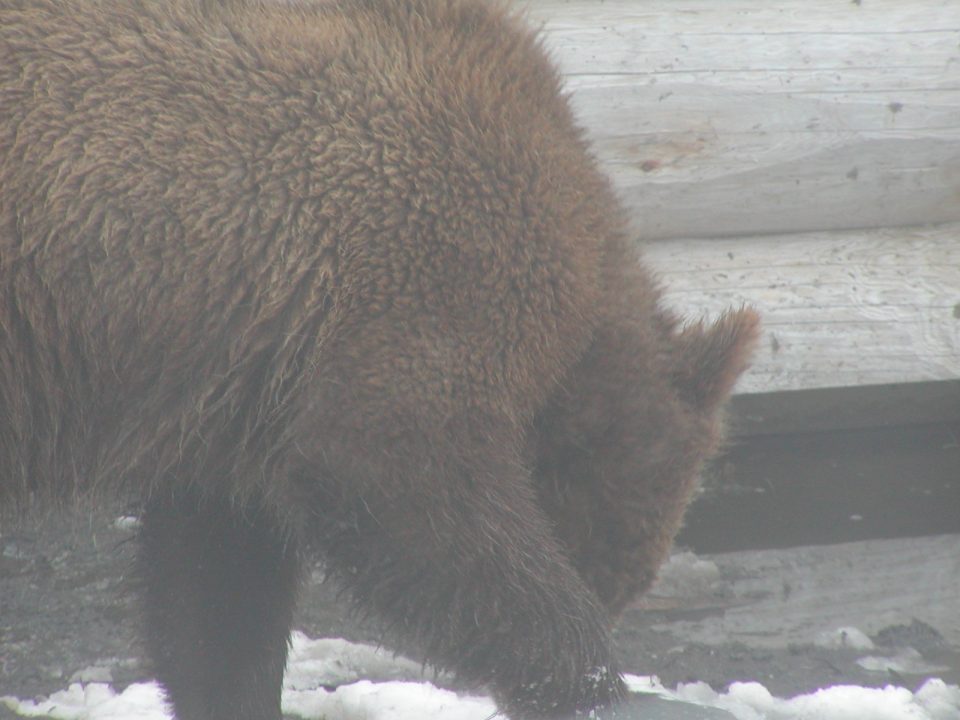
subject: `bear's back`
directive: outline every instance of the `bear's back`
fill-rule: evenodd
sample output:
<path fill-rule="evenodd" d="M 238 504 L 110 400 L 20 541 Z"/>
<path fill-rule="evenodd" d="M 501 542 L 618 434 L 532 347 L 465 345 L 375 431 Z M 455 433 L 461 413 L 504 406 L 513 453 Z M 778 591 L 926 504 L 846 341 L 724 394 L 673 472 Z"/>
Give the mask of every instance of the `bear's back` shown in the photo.
<path fill-rule="evenodd" d="M 423 337 L 422 373 L 505 398 L 516 396 L 528 415 L 587 344 L 597 301 L 602 245 L 621 228 L 617 203 L 588 155 L 553 71 L 534 37 L 501 9 L 455 0 L 353 0 L 304 4 L 9 0 L 0 4 L 0 195 L 0 272 L 7 297 L 0 303 L 3 325 L 20 329 L 1 344 L 0 379 L 10 412 L 1 442 L 25 475 L 44 475 L 52 467 L 87 466 L 89 475 L 120 474 L 146 456 L 159 468 L 181 460 L 193 442 L 202 447 L 229 427 L 231 448 L 272 446 L 327 349 L 347 337 L 365 337 L 353 351 L 394 362 L 395 337 Z M 263 418 L 275 428 L 263 438 Z"/>

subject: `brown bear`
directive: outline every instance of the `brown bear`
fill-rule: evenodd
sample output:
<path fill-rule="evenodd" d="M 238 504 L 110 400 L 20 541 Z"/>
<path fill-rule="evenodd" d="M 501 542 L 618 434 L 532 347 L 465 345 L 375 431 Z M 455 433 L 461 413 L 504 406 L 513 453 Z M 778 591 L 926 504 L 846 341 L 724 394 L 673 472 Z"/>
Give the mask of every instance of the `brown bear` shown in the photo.
<path fill-rule="evenodd" d="M 486 685 L 511 718 L 554 718 L 629 705 L 611 650 L 609 627 L 626 602 L 649 586 L 673 539 L 701 466 L 721 440 L 721 406 L 746 364 L 758 319 L 749 309 L 729 313 L 712 326 L 681 327 L 632 249 L 622 208 L 591 156 L 539 40 L 505 9 L 475 0 L 234 0 L 0 0 L 0 499 L 6 508 L 100 492 L 136 491 L 144 502 L 139 558 L 148 651 L 179 720 L 276 720 L 301 557 L 316 551 L 362 609 L 381 617 L 401 643 L 413 643 L 430 663 Z"/>

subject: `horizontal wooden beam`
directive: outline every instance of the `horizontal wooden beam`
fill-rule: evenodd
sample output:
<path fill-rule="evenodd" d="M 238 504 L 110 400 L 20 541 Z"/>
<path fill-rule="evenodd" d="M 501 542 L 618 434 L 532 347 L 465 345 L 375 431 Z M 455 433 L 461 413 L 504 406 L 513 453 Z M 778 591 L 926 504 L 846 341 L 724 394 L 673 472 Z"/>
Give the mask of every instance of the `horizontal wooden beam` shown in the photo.
<path fill-rule="evenodd" d="M 956 648 L 960 647 L 960 625 L 956 621 L 956 599 L 960 594 L 960 535 L 943 535 L 935 537 L 847 543 L 830 547 L 801 547 L 786 551 L 762 551 L 713 555 L 694 560 L 714 564 L 717 572 L 704 582 L 703 573 L 689 572 L 690 558 L 679 557 L 661 570 L 665 580 L 645 597 L 648 606 L 669 608 L 657 619 L 659 631 L 675 634 L 677 643 L 703 643 L 716 646 L 740 641 L 747 656 L 758 647 L 780 648 L 796 645 L 796 652 L 808 663 L 821 666 L 823 686 L 835 684 L 842 674 L 834 662 L 847 663 L 865 655 L 892 655 L 896 651 L 877 637 L 882 631 L 904 640 L 926 652 L 937 646 L 946 667 L 934 676 L 957 682 Z M 872 651 L 850 648 L 845 652 L 817 659 L 804 649 L 824 635 L 835 635 L 843 627 L 853 627 L 876 638 L 881 646 Z M 903 672 L 909 679 L 894 673 L 873 676 L 872 683 L 894 682 L 911 688 L 922 683 L 932 672 L 915 667 Z M 777 685 L 789 685 L 792 679 L 771 678 L 763 683 L 776 692 Z M 686 667 L 674 670 L 674 682 L 683 681 Z M 852 717 L 875 718 L 874 712 L 852 712 Z M 722 662 L 723 650 L 718 650 L 714 663 Z"/>
<path fill-rule="evenodd" d="M 710 466 L 701 496 L 691 506 L 678 542 L 699 552 L 722 552 L 746 549 L 839 543 L 879 538 L 907 537 L 960 532 L 960 422 L 734 438 L 726 453 Z"/>
<path fill-rule="evenodd" d="M 636 231 L 645 237 L 697 237 L 907 225 L 960 221 L 960 4 L 953 0 L 873 0 L 861 3 L 824 0 L 733 1 L 689 0 L 526 0 L 529 17 L 543 25 L 544 41 L 562 68 L 576 110 L 600 158 L 628 206 Z"/>
<path fill-rule="evenodd" d="M 688 318 L 715 317 L 727 307 L 752 304 L 763 316 L 763 336 L 753 366 L 739 382 L 738 392 L 752 393 L 960 379 L 960 223 L 944 226 L 817 233 L 736 239 L 664 240 L 641 244 L 646 261 L 657 271 L 666 290 L 666 303 Z"/>
<path fill-rule="evenodd" d="M 730 414 L 731 435 L 739 439 L 761 436 L 897 427 L 937 423 L 956 423 L 960 429 L 960 379 L 935 382 L 920 382 L 891 385 L 874 385 L 839 388 L 823 388 L 803 391 L 742 394 L 734 397 Z"/>

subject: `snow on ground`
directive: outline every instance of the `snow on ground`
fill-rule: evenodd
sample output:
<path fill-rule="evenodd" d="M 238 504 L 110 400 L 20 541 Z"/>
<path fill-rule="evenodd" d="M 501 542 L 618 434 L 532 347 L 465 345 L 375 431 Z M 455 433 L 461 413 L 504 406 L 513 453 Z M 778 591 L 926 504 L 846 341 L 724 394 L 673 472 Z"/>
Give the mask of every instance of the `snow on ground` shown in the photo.
<path fill-rule="evenodd" d="M 295 632 L 283 697 L 284 713 L 305 718 L 336 720 L 421 720 L 426 717 L 447 720 L 487 720 L 496 714 L 490 698 L 458 695 L 421 679 L 421 666 L 380 649 L 336 639 L 313 640 Z M 932 678 L 914 692 L 893 685 L 881 689 L 852 686 L 835 686 L 790 699 L 774 698 L 761 683 L 733 683 L 725 693 L 717 693 L 705 683 L 682 684 L 672 690 L 664 687 L 656 678 L 627 676 L 633 691 L 650 692 L 669 699 L 724 709 L 740 720 L 960 720 L 960 687 Z M 75 683 L 45 700 L 29 701 L 7 696 L 0 700 L 12 710 L 25 716 L 46 716 L 68 720 L 169 720 L 158 685 L 151 683 L 138 683 L 117 694 L 105 683 Z"/>

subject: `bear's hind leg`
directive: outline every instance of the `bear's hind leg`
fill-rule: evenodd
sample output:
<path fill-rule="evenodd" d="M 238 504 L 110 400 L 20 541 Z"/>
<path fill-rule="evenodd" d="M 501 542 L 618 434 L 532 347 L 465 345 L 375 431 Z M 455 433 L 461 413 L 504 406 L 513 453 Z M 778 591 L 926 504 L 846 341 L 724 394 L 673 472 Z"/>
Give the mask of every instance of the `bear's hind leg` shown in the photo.
<path fill-rule="evenodd" d="M 144 514 L 140 536 L 139 573 L 143 584 L 146 646 L 159 680 L 165 688 L 179 720 L 279 720 L 281 687 L 299 571 L 296 550 L 265 511 L 257 508 L 235 508 L 227 499 L 199 498 L 194 492 L 182 491 L 171 496 L 152 498 Z"/>

